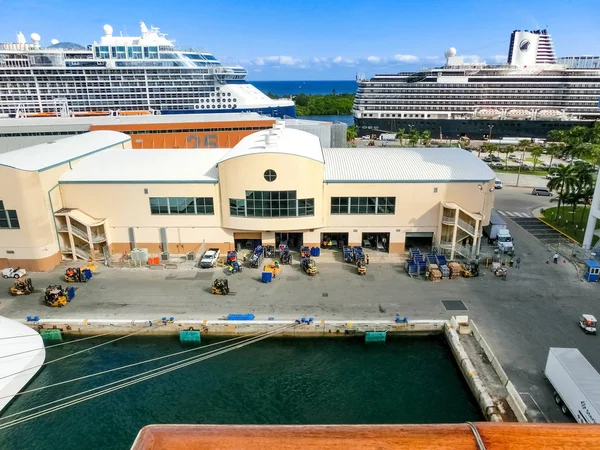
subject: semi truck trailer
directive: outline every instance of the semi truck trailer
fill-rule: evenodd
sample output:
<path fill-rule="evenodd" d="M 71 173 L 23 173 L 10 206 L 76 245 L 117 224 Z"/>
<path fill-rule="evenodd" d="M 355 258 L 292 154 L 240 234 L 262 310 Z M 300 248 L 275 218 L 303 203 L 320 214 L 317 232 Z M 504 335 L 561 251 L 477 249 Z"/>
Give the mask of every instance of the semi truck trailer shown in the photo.
<path fill-rule="evenodd" d="M 561 408 L 562 412 L 566 414 L 570 413 L 578 423 L 600 423 L 600 375 L 597 371 L 581 353 L 577 348 L 550 348 L 544 372 L 545 376 L 554 388 L 554 399 Z"/>

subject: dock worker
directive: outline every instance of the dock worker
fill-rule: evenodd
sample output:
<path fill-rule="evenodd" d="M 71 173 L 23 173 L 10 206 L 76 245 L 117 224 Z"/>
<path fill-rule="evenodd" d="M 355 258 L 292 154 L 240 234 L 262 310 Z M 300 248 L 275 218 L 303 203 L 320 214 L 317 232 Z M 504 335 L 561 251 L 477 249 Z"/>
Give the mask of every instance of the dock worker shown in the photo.
<path fill-rule="evenodd" d="M 553 257 L 553 260 L 554 264 L 557 264 L 558 262 L 559 255 L 556 251 Z"/>

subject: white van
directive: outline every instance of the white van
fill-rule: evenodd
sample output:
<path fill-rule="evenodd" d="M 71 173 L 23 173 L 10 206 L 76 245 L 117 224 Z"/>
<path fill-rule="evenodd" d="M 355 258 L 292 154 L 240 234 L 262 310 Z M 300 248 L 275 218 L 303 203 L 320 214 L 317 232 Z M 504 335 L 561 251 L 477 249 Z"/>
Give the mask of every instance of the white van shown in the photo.
<path fill-rule="evenodd" d="M 503 188 L 503 184 L 501 180 L 497 178 L 495 180 L 494 188 L 497 189 L 501 189 Z"/>

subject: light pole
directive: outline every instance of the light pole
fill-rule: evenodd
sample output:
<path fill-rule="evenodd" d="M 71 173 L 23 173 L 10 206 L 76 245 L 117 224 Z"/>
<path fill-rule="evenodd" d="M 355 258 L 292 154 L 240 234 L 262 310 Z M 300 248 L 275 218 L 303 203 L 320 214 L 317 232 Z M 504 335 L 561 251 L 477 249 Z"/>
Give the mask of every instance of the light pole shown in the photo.
<path fill-rule="evenodd" d="M 483 226 L 485 215 L 487 199 L 487 192 L 484 192 L 484 200 L 482 213 L 482 217 L 480 226 L 480 230 L 478 230 L 478 242 L 476 256 L 477 261 L 480 255 L 481 243 L 483 235 L 482 230 L 483 232 Z M 495 187 L 491 186 L 488 190 L 490 194 L 495 191 Z M 478 184 L 478 188 L 482 193 L 484 189 L 482 184 Z"/>
<path fill-rule="evenodd" d="M 489 124 L 488 126 L 489 130 L 488 140 L 491 140 L 492 138 L 492 130 L 494 126 L 493 124 Z"/>
<path fill-rule="evenodd" d="M 523 148 L 521 161 L 520 163 L 517 178 L 516 183 L 516 187 L 520 186 L 519 185 L 519 182 L 522 165 L 523 165 L 525 157 L 524 152 L 525 154 L 525 150 Z"/>

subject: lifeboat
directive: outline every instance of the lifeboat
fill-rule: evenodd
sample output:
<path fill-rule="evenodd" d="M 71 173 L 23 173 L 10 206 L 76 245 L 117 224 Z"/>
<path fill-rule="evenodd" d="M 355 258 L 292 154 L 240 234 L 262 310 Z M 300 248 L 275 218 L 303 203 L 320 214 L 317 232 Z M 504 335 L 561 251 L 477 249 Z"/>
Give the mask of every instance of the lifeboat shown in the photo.
<path fill-rule="evenodd" d="M 540 110 L 537 115 L 539 118 L 550 119 L 557 119 L 561 118 L 565 115 L 562 111 L 558 110 Z"/>
<path fill-rule="evenodd" d="M 506 115 L 507 117 L 516 118 L 528 118 L 532 116 L 532 112 L 530 110 L 520 109 L 512 109 L 514 110 L 509 110 Z"/>
<path fill-rule="evenodd" d="M 500 115 L 500 111 L 493 109 L 482 109 L 477 111 L 476 115 L 480 117 L 496 117 Z"/>
<path fill-rule="evenodd" d="M 40 112 L 38 113 L 29 113 L 23 114 L 19 117 L 31 118 L 44 117 L 57 117 L 59 113 L 51 112 Z"/>
<path fill-rule="evenodd" d="M 104 111 L 88 111 L 84 112 L 75 112 L 70 115 L 73 117 L 81 117 L 100 116 L 108 116 L 109 114 L 108 112 Z"/>
<path fill-rule="evenodd" d="M 140 110 L 136 111 L 119 111 L 118 114 L 119 116 L 123 116 L 142 115 L 149 115 L 153 114 L 149 111 L 145 110 Z"/>

